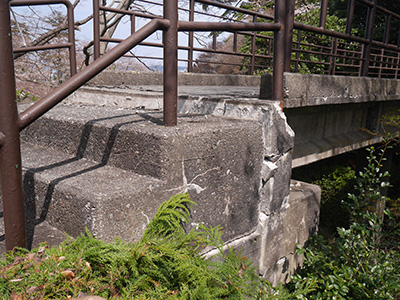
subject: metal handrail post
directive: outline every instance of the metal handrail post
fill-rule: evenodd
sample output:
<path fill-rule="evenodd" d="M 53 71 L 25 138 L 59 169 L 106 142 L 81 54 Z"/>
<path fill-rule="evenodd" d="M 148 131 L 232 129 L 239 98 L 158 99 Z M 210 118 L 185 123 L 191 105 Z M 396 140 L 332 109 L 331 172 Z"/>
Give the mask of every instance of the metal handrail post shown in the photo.
<path fill-rule="evenodd" d="M 164 91 L 163 121 L 166 126 L 175 126 L 177 123 L 177 96 L 178 76 L 177 72 L 178 44 L 178 0 L 164 0 L 164 18 L 168 20 L 170 25 L 168 29 L 163 32 L 164 55 L 163 58 L 163 71 Z"/>
<path fill-rule="evenodd" d="M 293 36 L 294 22 L 295 0 L 286 0 L 285 5 L 285 13 L 286 11 L 285 18 L 285 51 L 285 72 L 290 72 L 291 70 L 291 62 L 292 50 Z"/>
<path fill-rule="evenodd" d="M 368 7 L 368 12 L 365 37 L 368 41 L 368 42 L 365 46 L 363 52 L 361 70 L 361 76 L 368 76 L 369 67 L 370 61 L 370 56 L 371 52 L 373 35 L 375 19 L 377 9 L 376 6 L 376 0 L 373 0 L 373 7 Z"/>
<path fill-rule="evenodd" d="M 0 43 L 3 47 L 0 47 L 0 128 L 1 137 L 0 158 L 0 168 L 5 234 L 6 249 L 11 250 L 15 247 L 26 247 L 25 217 L 22 180 L 21 155 L 20 146 L 19 131 L 17 126 L 18 114 L 16 102 L 16 90 L 13 55 L 11 30 L 9 1 L 0 1 Z"/>
<path fill-rule="evenodd" d="M 284 25 L 285 21 L 285 7 L 286 5 L 285 0 L 275 0 L 275 23 L 281 24 L 281 29 L 274 32 L 274 43 L 273 66 L 273 100 L 280 101 L 281 107 L 283 107 L 283 90 L 284 86 L 283 81 L 284 81 L 285 57 L 285 29 Z"/>
<path fill-rule="evenodd" d="M 194 32 L 189 32 L 188 37 L 188 48 L 189 46 L 188 55 L 188 65 L 187 70 L 190 74 L 193 70 L 193 58 L 194 50 L 193 52 L 194 42 Z M 189 21 L 193 22 L 194 20 L 195 0 L 190 0 L 189 7 Z"/>
<path fill-rule="evenodd" d="M 100 5 L 99 0 L 93 0 L 93 50 L 94 60 L 98 59 L 100 56 L 100 9 Z"/>

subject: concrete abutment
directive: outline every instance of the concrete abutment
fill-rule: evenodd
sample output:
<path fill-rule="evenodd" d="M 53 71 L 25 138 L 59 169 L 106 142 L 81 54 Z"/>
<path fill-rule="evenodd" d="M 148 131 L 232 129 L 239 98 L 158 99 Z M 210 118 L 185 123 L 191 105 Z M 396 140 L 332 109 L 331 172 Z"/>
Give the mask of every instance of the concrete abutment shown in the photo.
<path fill-rule="evenodd" d="M 243 255 L 252 259 L 263 276 L 275 284 L 288 278 L 303 261 L 295 252 L 297 244 L 303 245 L 317 229 L 319 214 L 320 190 L 316 186 L 291 180 L 290 168 L 358 148 L 380 139 L 359 130 L 370 118 L 368 113 L 378 101 L 385 101 L 378 96 L 361 101 L 349 82 L 341 90 L 340 80 L 328 86 L 338 88 L 329 91 L 325 79 L 308 77 L 303 80 L 286 73 L 286 106 L 283 113 L 278 102 L 260 99 L 259 77 L 243 76 L 238 77 L 188 74 L 180 75 L 179 99 L 178 103 L 179 125 L 173 128 L 161 126 L 162 87 L 156 78 L 129 73 L 105 73 L 72 95 L 62 104 L 23 131 L 23 160 L 28 216 L 35 224 L 44 221 L 54 227 L 73 235 L 79 234 L 86 226 L 100 239 L 111 240 L 118 236 L 126 240 L 138 240 L 159 204 L 178 192 L 188 191 L 198 206 L 193 208 L 191 226 L 203 222 L 209 225 L 223 227 L 226 244 L 242 250 Z M 390 91 L 390 103 L 382 105 L 382 111 L 397 109 L 398 93 L 394 83 L 386 83 L 381 92 Z M 261 97 L 266 97 L 265 84 L 269 79 L 266 75 L 262 80 Z M 213 249 L 203 255 L 213 255 Z M 324 95 L 318 99 L 319 91 Z"/>

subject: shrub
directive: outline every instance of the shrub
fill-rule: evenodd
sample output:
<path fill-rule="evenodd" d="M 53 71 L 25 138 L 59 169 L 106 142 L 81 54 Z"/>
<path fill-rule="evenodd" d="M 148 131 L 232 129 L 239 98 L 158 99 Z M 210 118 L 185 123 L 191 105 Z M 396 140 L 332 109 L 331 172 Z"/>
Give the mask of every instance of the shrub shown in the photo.
<path fill-rule="evenodd" d="M 310 281 L 315 283 L 315 290 L 302 296 L 307 299 L 400 299 L 400 270 L 398 266 L 400 262 L 399 242 L 400 228 L 390 211 L 384 209 L 384 216 L 371 207 L 386 200 L 380 193 L 380 188 L 388 184 L 384 181 L 388 174 L 381 174 L 380 170 L 383 151 L 379 157 L 375 156 L 375 150 L 371 148 L 367 166 L 364 172 L 360 172 L 354 194 L 349 195 L 350 203 L 345 203 L 351 216 L 351 224 L 349 229 L 338 228 L 338 237 L 328 243 L 322 236 L 317 236 L 312 239 L 308 248 L 299 247 L 298 253 L 305 254 L 304 268 L 294 277 L 288 287 L 293 292 L 299 284 Z"/>
<path fill-rule="evenodd" d="M 23 249 L 8 253 L 0 263 L 0 292 L 2 299 L 8 299 L 13 296 L 17 296 L 21 299 L 64 299 L 70 296 L 75 297 L 81 292 L 98 295 L 111 299 L 290 299 L 282 288 L 275 289 L 257 275 L 250 261 L 232 249 L 224 250 L 220 227 L 213 228 L 200 225 L 186 234 L 182 226 L 188 220 L 190 206 L 194 204 L 187 194 L 175 196 L 160 206 L 154 218 L 145 232 L 142 241 L 135 243 L 126 243 L 120 240 L 108 243 L 95 239 L 88 231 L 75 240 L 69 239 L 59 246 L 48 249 L 44 246 L 29 252 Z M 204 259 L 198 251 L 206 246 L 213 246 L 219 250 L 217 257 L 210 260 Z"/>

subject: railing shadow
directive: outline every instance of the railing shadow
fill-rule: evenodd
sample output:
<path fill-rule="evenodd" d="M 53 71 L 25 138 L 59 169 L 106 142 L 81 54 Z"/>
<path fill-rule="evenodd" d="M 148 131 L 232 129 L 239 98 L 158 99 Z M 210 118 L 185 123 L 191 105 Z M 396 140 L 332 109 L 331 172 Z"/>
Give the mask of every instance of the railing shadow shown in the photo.
<path fill-rule="evenodd" d="M 72 172 L 52 180 L 46 185 L 46 191 L 40 211 L 37 210 L 35 186 L 36 184 L 35 175 L 41 172 L 50 170 L 75 163 L 80 160 L 85 159 L 85 155 L 88 145 L 88 141 L 95 124 L 103 121 L 130 116 L 125 114 L 119 116 L 103 118 L 88 121 L 84 126 L 82 132 L 75 156 L 69 159 L 37 168 L 31 168 L 26 171 L 23 181 L 23 187 L 25 195 L 26 226 L 27 240 L 27 246 L 30 250 L 32 246 L 35 230 L 35 226 L 45 221 L 48 215 L 55 190 L 58 184 L 68 179 L 82 175 L 99 169 L 107 165 L 109 161 L 111 153 L 121 128 L 126 125 L 138 123 L 146 120 L 159 125 L 163 124 L 162 120 L 153 116 L 146 114 L 138 114 L 142 119 L 123 122 L 116 124 L 112 127 L 106 143 L 105 144 L 103 155 L 98 163 L 82 170 Z"/>

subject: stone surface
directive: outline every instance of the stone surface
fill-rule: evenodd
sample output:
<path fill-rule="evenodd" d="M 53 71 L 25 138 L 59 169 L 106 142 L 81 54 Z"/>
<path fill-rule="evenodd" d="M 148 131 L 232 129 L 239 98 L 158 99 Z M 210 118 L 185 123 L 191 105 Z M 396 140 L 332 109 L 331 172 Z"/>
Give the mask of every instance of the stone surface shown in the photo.
<path fill-rule="evenodd" d="M 288 122 L 296 133 L 293 155 L 293 167 L 297 167 L 339 154 L 358 149 L 377 143 L 382 139 L 379 135 L 373 135 L 364 129 L 369 129 L 373 131 L 379 127 L 378 120 L 382 114 L 380 112 L 378 117 L 371 119 L 369 111 L 376 109 L 376 103 L 370 103 L 353 103 L 337 105 L 328 105 L 309 107 L 285 109 Z M 392 101 L 388 103 L 382 103 L 382 106 L 385 111 L 400 109 L 400 101 Z"/>
<path fill-rule="evenodd" d="M 178 84 L 181 86 L 251 86 L 260 87 L 260 76 L 240 75 L 221 74 L 217 76 L 210 74 L 188 73 L 178 72 Z M 163 74 L 155 72 L 118 71 L 105 71 L 98 75 L 89 82 L 89 85 L 99 86 L 108 85 L 106 86 L 137 85 L 148 85 L 150 83 L 154 85 L 163 85 Z"/>
<path fill-rule="evenodd" d="M 286 117 L 276 101 L 259 100 L 257 88 L 250 86 L 180 86 L 179 93 L 178 112 L 183 113 L 179 118 L 177 127 L 162 127 L 161 113 L 143 109 L 151 107 L 158 110 L 162 86 L 85 87 L 83 91 L 91 104 L 99 103 L 105 107 L 74 105 L 60 105 L 23 132 L 23 140 L 39 146 L 28 146 L 32 152 L 38 151 L 38 155 L 27 152 L 25 184 L 33 193 L 30 199 L 32 219 L 44 219 L 75 235 L 86 226 L 98 237 L 107 240 L 119 236 L 126 240 L 137 240 L 160 203 L 178 192 L 188 191 L 198 206 L 193 208 L 190 227 L 202 222 L 212 226 L 221 225 L 224 229 L 223 237 L 226 244 L 242 250 L 243 255 L 252 259 L 264 276 L 276 280 L 286 278 L 278 272 L 293 270 L 300 261 L 294 255 L 292 247 L 283 237 L 288 235 L 284 226 L 297 222 L 290 208 L 296 206 L 290 191 L 291 160 L 294 142 L 294 132 L 287 123 Z M 309 233 L 310 227 L 315 225 L 315 218 L 306 222 L 307 226 L 292 227 L 290 234 L 296 233 L 300 240 Z M 298 201 L 301 208 L 295 209 L 307 215 L 310 209 L 305 202 Z M 199 76 L 204 84 L 216 76 Z M 81 222 L 70 223 L 69 214 L 76 216 Z M 133 102 L 135 109 L 122 108 Z M 79 103 L 78 92 L 74 101 Z M 285 254 L 280 249 L 281 243 L 283 251 L 290 251 Z M 309 194 L 301 194 L 304 199 Z M 149 97 L 139 95 L 147 93 Z"/>
<path fill-rule="evenodd" d="M 284 73 L 284 107 L 288 108 L 334 104 L 356 103 L 380 101 L 387 101 L 400 100 L 400 81 L 391 79 L 381 79 L 364 77 L 332 76 L 310 74 Z M 266 74 L 262 76 L 260 94 L 260 99 L 271 99 L 272 74 Z"/>
<path fill-rule="evenodd" d="M 298 244 L 303 246 L 311 235 L 316 233 L 319 219 L 320 193 L 320 188 L 317 186 L 297 181 L 291 181 L 290 188 L 290 196 L 285 208 L 269 216 L 265 217 L 265 221 L 263 225 L 262 238 L 264 247 L 261 256 L 263 257 L 260 267 L 260 273 L 268 280 L 275 285 L 279 282 L 284 282 L 288 280 L 295 270 L 302 262 L 302 258 L 295 253 L 296 248 Z"/>
<path fill-rule="evenodd" d="M 296 134 L 293 155 L 293 167 L 297 167 L 330 157 L 377 143 L 382 139 L 378 136 L 369 134 L 365 129 L 372 131 L 381 131 L 379 120 L 382 115 L 390 111 L 396 111 L 400 109 L 400 81 L 392 79 L 381 79 L 361 77 L 335 76 L 284 73 L 284 111 L 287 117 L 287 122 Z M 262 76 L 262 81 L 260 91 L 260 98 L 270 99 L 272 90 L 272 76 L 267 74 Z"/>
<path fill-rule="evenodd" d="M 58 245 L 63 242 L 66 238 L 66 234 L 58 229 L 50 225 L 48 222 L 44 221 L 33 226 L 27 228 L 27 242 L 29 248 L 36 248 L 40 246 L 40 244 L 46 242 L 49 247 Z M 4 225 L 2 221 L 0 223 L 0 255 L 6 251 L 5 241 L 4 234 Z"/>
<path fill-rule="evenodd" d="M 262 125 L 258 122 L 199 115 L 181 116 L 177 127 L 165 127 L 161 125 L 160 113 L 138 113 L 133 110 L 88 106 L 60 105 L 23 132 L 22 138 L 28 143 L 35 142 L 41 146 L 30 145 L 25 148 L 23 165 L 26 171 L 24 182 L 29 195 L 30 211 L 37 218 L 43 219 L 74 236 L 87 227 L 99 238 L 110 240 L 117 236 L 127 240 L 139 240 L 148 220 L 152 218 L 159 204 L 178 192 L 188 191 L 198 205 L 193 210 L 192 225 L 202 222 L 212 226 L 221 225 L 224 229 L 224 238 L 228 240 L 254 230 L 258 223 L 259 176 L 263 154 Z M 68 215 L 75 215 L 78 221 L 70 223 Z"/>

